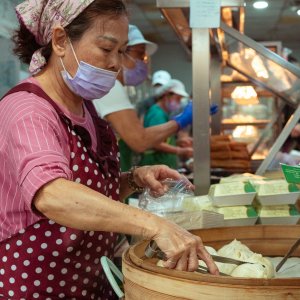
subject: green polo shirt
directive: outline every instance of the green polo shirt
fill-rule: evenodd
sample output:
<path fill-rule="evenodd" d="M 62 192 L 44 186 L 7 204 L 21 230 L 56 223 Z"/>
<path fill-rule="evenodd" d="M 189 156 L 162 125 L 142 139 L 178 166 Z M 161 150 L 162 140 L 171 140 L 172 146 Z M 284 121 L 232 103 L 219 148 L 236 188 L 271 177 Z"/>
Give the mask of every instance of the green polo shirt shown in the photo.
<path fill-rule="evenodd" d="M 140 165 L 151 165 L 164 164 L 176 170 L 177 166 L 177 158 L 176 154 L 172 154 L 158 151 L 152 149 L 143 153 L 140 163 Z M 149 127 L 163 124 L 169 121 L 169 116 L 158 104 L 153 104 L 148 111 L 144 117 L 144 126 L 145 128 Z M 176 145 L 175 136 L 170 136 L 165 142 L 169 144 L 174 146 Z"/>

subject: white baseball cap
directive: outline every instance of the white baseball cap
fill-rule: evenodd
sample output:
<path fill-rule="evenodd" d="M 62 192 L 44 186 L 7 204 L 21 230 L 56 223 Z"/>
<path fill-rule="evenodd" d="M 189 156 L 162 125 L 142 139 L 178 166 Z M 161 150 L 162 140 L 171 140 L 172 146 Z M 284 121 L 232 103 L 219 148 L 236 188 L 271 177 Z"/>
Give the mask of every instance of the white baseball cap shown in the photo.
<path fill-rule="evenodd" d="M 157 50 L 158 46 L 157 44 L 149 41 L 145 39 L 142 33 L 138 28 L 137 26 L 129 24 L 128 42 L 127 46 L 132 46 L 140 44 L 145 44 L 146 46 L 146 54 L 149 56 L 153 55 Z"/>
<path fill-rule="evenodd" d="M 164 70 L 160 70 L 153 73 L 152 82 L 152 86 L 156 85 L 157 84 L 165 85 L 166 84 L 171 80 L 171 76 L 170 73 Z"/>
<path fill-rule="evenodd" d="M 171 79 L 168 83 L 159 87 L 155 93 L 156 98 L 157 97 L 160 97 L 167 93 L 173 93 L 179 95 L 183 97 L 189 97 L 189 94 L 186 92 L 184 84 L 179 80 L 175 79 Z"/>

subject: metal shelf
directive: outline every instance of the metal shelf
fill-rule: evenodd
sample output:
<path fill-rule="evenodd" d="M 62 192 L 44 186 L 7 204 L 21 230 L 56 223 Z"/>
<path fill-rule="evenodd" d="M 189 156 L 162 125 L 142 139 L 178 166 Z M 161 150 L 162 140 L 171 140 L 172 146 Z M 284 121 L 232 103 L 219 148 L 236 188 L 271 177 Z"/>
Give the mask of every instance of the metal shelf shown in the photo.
<path fill-rule="evenodd" d="M 211 38 L 210 31 L 207 27 L 203 29 L 197 28 L 190 29 L 189 24 L 189 16 L 190 0 L 157 0 L 157 7 L 161 9 L 162 13 L 171 25 L 178 37 L 180 42 L 192 59 L 193 71 L 193 125 L 194 147 L 194 170 L 198 170 L 194 174 L 194 183 L 196 187 L 195 194 L 200 195 L 207 194 L 210 186 L 210 119 L 209 115 L 210 97 L 210 60 Z M 238 0 L 221 0 L 222 7 L 226 7 L 235 6 L 235 7 L 244 6 L 244 1 Z M 201 111 L 201 117 L 198 116 Z"/>
<path fill-rule="evenodd" d="M 222 128 L 225 129 L 233 129 L 238 126 L 255 126 L 259 128 L 263 128 L 269 124 L 271 120 L 256 120 L 258 121 L 246 122 L 233 122 L 223 121 L 222 124 Z"/>
<path fill-rule="evenodd" d="M 294 114 L 288 122 L 271 149 L 269 154 L 258 169 L 257 174 L 261 174 L 265 172 L 293 128 L 297 123 L 300 117 L 300 69 L 284 60 L 283 58 L 269 50 L 262 45 L 254 41 L 240 32 L 243 28 L 243 14 L 241 13 L 239 22 L 232 22 L 232 24 L 238 23 L 238 31 L 229 26 L 230 20 L 221 23 L 221 28 L 212 30 L 206 29 L 189 29 L 189 0 L 157 0 L 157 5 L 160 9 L 176 33 L 180 42 L 192 59 L 193 73 L 193 93 L 194 97 L 193 114 L 194 154 L 194 170 L 198 170 L 194 173 L 194 180 L 197 195 L 207 194 L 210 184 L 210 132 L 209 107 L 210 99 L 215 97 L 221 99 L 221 82 L 217 83 L 216 79 L 220 74 L 220 60 L 211 60 L 210 50 L 213 43 L 220 54 L 222 64 L 228 66 L 237 71 L 248 79 L 252 83 L 266 90 L 273 95 L 284 101 L 288 105 L 297 109 Z M 277 80 L 264 80 L 251 71 L 251 67 L 243 64 L 236 64 L 230 55 L 235 51 L 238 53 L 243 52 L 245 48 L 249 48 L 253 50 L 258 57 L 267 65 L 269 74 L 272 69 L 279 69 L 289 77 L 291 88 L 287 89 L 280 88 Z M 244 1 L 236 0 L 221 0 L 222 6 L 244 6 Z M 272 120 L 265 128 L 269 127 L 276 123 L 276 115 Z M 211 65 L 214 70 L 214 75 L 210 77 Z M 276 72 L 273 70 L 271 79 L 276 78 Z M 210 80 L 213 87 L 210 95 Z M 239 12 L 243 12 L 242 7 Z M 201 117 L 198 116 L 201 111 Z M 221 119 L 219 123 L 221 127 Z"/>

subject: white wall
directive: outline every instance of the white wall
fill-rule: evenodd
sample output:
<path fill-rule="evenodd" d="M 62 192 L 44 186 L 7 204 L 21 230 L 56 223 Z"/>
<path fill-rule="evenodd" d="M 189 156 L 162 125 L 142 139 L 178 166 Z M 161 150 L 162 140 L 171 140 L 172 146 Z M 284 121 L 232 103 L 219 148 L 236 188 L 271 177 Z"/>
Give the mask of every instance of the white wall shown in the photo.
<path fill-rule="evenodd" d="M 292 43 L 287 43 L 283 46 L 290 48 L 293 52 L 292 51 L 292 56 L 294 56 L 300 63 L 300 52 L 299 43 L 297 42 L 290 42 Z"/>
<path fill-rule="evenodd" d="M 182 46 L 179 43 L 160 44 L 157 52 L 153 55 L 152 60 L 152 73 L 158 70 L 164 69 L 170 73 L 172 77 L 181 80 L 185 84 L 187 92 L 191 93 L 192 89 L 192 68 L 191 61 L 189 61 L 188 56 Z"/>
<path fill-rule="evenodd" d="M 17 20 L 16 15 L 14 10 L 14 6 L 16 1 L 12 2 L 11 0 L 0 0 L 0 54 L 0 98 L 12 87 L 18 83 L 20 78 L 20 63 L 17 57 L 13 55 L 12 50 L 13 45 L 11 41 L 11 36 L 14 29 L 17 28 Z"/>

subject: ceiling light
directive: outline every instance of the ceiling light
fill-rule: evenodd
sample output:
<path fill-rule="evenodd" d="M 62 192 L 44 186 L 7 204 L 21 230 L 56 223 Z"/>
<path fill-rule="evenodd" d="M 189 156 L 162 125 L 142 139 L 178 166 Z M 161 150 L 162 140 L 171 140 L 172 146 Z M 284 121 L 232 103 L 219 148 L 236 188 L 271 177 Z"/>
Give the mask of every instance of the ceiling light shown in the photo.
<path fill-rule="evenodd" d="M 299 10 L 298 8 L 297 13 L 300 17 L 300 9 Z"/>
<path fill-rule="evenodd" d="M 256 1 L 253 3 L 253 7 L 257 9 L 263 9 L 268 7 L 268 2 L 266 1 Z"/>

